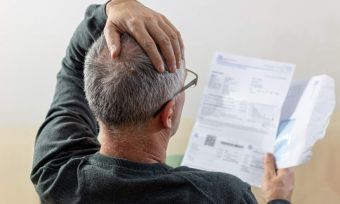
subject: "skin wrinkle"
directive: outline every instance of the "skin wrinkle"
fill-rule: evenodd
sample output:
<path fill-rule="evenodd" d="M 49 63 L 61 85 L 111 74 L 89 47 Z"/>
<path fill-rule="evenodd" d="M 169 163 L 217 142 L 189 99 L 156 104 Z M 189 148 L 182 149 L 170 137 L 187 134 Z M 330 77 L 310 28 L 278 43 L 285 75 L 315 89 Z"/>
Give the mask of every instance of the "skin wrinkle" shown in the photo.
<path fill-rule="evenodd" d="M 85 93 L 91 109 L 99 121 L 100 129 L 98 138 L 101 144 L 100 153 L 104 155 L 122 158 L 132 161 L 146 163 L 154 163 L 165 162 L 167 146 L 170 138 L 177 130 L 184 101 L 184 93 L 174 96 L 175 93 L 183 87 L 186 72 L 184 68 L 179 69 L 174 73 L 165 72 L 160 74 L 155 70 L 150 60 L 136 42 L 126 34 L 121 37 L 122 47 L 121 53 L 119 57 L 115 59 L 110 58 L 103 35 L 92 45 L 85 60 L 84 78 L 85 82 Z M 167 109 L 166 115 L 159 114 L 158 119 L 153 117 L 156 110 L 165 104 L 170 98 L 172 102 Z M 183 98 L 177 102 L 177 98 Z"/>
<path fill-rule="evenodd" d="M 164 130 L 159 132 L 155 130 L 158 128 L 151 128 L 151 131 L 149 127 L 144 127 L 139 130 L 132 128 L 128 128 L 123 131 L 119 131 L 112 132 L 107 129 L 104 124 L 100 123 L 101 128 L 99 135 L 100 141 L 102 146 L 99 153 L 109 156 L 113 154 L 109 154 L 114 152 L 114 156 L 127 159 L 131 161 L 146 163 L 164 163 L 166 156 L 166 151 L 169 140 L 169 131 Z M 149 135 L 143 134 L 144 132 L 152 132 Z M 156 139 L 151 137 L 158 137 Z M 158 134 L 151 134 L 156 133 Z"/>
<path fill-rule="evenodd" d="M 184 81 L 184 70 L 180 69 L 174 74 L 170 74 L 166 72 L 162 74 L 158 74 L 154 69 L 150 61 L 144 52 L 132 38 L 126 35 L 122 37 L 122 48 L 120 57 L 114 60 L 111 59 L 106 46 L 105 40 L 102 36 L 97 40 L 89 51 L 86 57 L 85 68 L 85 92 L 91 108 L 97 117 L 104 122 L 110 123 L 115 128 L 121 125 L 126 124 L 135 125 L 143 123 L 151 116 L 153 111 L 161 107 L 161 105 L 171 98 L 175 91 L 181 87 L 179 81 Z M 129 70 L 133 67 L 137 74 L 131 76 Z M 115 111 L 108 111 L 111 106 L 116 106 Z M 115 94 L 109 93 L 115 89 Z M 136 87 L 140 89 L 135 92 Z M 117 87 L 122 85 L 124 88 Z"/>

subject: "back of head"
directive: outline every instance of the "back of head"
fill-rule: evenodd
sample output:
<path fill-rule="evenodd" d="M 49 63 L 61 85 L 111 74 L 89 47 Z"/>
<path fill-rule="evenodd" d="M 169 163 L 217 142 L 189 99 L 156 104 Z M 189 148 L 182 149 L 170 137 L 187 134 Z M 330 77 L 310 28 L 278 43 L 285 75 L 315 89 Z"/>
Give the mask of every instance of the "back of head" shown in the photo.
<path fill-rule="evenodd" d="M 158 73 L 153 66 L 151 61 L 144 51 L 132 37 L 124 33 L 121 37 L 121 52 L 118 58 L 114 59 L 111 58 L 105 39 L 103 35 L 92 45 L 86 57 L 84 70 L 85 92 L 90 108 L 98 119 L 107 126 L 112 129 L 129 126 L 134 126 L 141 125 L 148 121 L 161 106 L 172 98 L 177 91 L 183 86 L 185 76 L 185 72 L 183 68 L 179 69 L 174 73 L 170 73 L 166 71 L 162 73 Z"/>

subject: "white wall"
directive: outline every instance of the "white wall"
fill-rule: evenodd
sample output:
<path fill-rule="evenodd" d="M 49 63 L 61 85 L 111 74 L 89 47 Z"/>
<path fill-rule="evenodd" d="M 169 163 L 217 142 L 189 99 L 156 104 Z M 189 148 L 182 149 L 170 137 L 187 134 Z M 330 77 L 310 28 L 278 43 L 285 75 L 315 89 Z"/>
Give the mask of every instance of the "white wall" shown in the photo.
<path fill-rule="evenodd" d="M 99 2 L 100 3 L 105 1 L 88 1 L 74 0 L 70 1 L 64 0 L 53 1 L 37 0 L 33 1 L 15 0 L 1 0 L 0 13 L 0 121 L 0 125 L 35 125 L 41 123 L 46 114 L 52 99 L 56 80 L 56 74 L 60 68 L 62 57 L 63 57 L 70 38 L 73 32 L 83 17 L 86 7 L 91 3 Z"/>
<path fill-rule="evenodd" d="M 199 87 L 187 91 L 187 99 L 184 111 L 184 117 L 195 117 L 206 80 L 212 57 L 213 51 L 219 51 L 292 63 L 297 64 L 295 78 L 304 78 L 318 74 L 328 74 L 335 78 L 339 88 L 340 82 L 340 1 L 336 0 L 240 0 L 234 1 L 208 0 L 204 1 L 200 0 L 142 0 L 144 4 L 164 14 L 179 28 L 185 40 L 187 65 L 200 75 Z M 3 0 L 0 9 L 0 106 L 0 125 L 9 124 L 36 124 L 42 121 L 51 101 L 55 83 L 55 76 L 58 70 L 69 39 L 76 26 L 82 18 L 86 6 L 91 3 L 103 3 L 104 1 L 61 0 L 57 1 L 25 1 Z M 338 102 L 340 98 L 340 89 L 337 89 Z"/>

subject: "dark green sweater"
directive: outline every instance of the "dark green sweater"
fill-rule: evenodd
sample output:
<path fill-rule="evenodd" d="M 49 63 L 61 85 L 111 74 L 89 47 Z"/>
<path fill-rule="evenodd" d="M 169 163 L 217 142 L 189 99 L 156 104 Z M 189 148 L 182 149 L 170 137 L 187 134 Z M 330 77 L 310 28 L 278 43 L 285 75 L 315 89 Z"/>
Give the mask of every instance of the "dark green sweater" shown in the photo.
<path fill-rule="evenodd" d="M 57 84 L 53 102 L 45 120 L 38 132 L 35 145 L 33 168 L 31 178 L 40 197 L 42 203 L 56 203 L 60 204 L 87 203 L 95 204 L 104 203 L 233 203 L 257 203 L 250 190 L 250 186 L 234 176 L 222 173 L 216 173 L 198 170 L 185 167 L 172 168 L 163 164 L 144 164 L 132 162 L 122 159 L 104 156 L 98 153 L 100 145 L 97 139 L 98 129 L 97 123 L 90 110 L 84 95 L 83 68 L 84 59 L 87 51 L 91 45 L 101 34 L 107 18 L 105 11 L 105 5 L 92 5 L 87 9 L 84 20 L 80 23 L 71 40 L 67 50 L 66 56 L 63 60 L 61 69 L 57 77 Z"/>

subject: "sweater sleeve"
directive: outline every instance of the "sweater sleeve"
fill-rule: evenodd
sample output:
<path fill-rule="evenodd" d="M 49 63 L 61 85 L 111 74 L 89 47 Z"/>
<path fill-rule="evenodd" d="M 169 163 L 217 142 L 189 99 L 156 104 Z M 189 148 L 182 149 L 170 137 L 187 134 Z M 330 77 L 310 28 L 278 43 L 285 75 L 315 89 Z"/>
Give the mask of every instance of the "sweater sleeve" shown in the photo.
<path fill-rule="evenodd" d="M 289 201 L 280 199 L 275 199 L 277 200 L 273 200 L 267 203 L 268 204 L 291 204 Z"/>
<path fill-rule="evenodd" d="M 84 18 L 75 31 L 68 46 L 66 54 L 62 62 L 62 66 L 57 76 L 57 83 L 52 104 L 43 123 L 38 131 L 36 138 L 31 179 L 35 185 L 39 182 L 43 182 L 40 177 L 45 168 L 54 169 L 58 169 L 70 159 L 74 157 L 81 157 L 96 152 L 100 147 L 97 137 L 98 130 L 97 123 L 87 103 L 84 92 L 83 71 L 83 66 L 86 53 L 92 44 L 101 34 L 106 22 L 107 16 L 105 12 L 105 5 L 90 5 L 87 10 Z"/>

